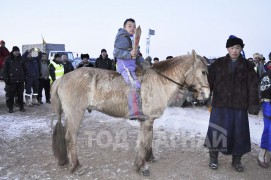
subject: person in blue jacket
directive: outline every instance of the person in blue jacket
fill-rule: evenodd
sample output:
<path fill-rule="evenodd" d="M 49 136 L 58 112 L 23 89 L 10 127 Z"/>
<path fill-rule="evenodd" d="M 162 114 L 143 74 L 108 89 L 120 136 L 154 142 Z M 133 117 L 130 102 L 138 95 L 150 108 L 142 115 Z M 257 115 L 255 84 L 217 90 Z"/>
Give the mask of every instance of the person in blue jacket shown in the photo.
<path fill-rule="evenodd" d="M 30 107 L 34 105 L 39 105 L 37 98 L 38 94 L 38 90 L 40 73 L 40 64 L 41 54 L 43 54 L 39 51 L 37 57 L 32 57 L 32 52 L 34 51 L 33 47 L 32 49 L 26 51 L 22 56 L 23 57 L 25 61 L 26 67 L 28 73 L 27 74 L 25 85 L 25 95 L 26 105 Z M 32 102 L 31 99 L 31 95 L 32 97 Z"/>
<path fill-rule="evenodd" d="M 266 73 L 264 73 L 261 79 L 260 89 L 262 106 L 263 115 L 264 127 L 261 139 L 260 150 L 258 159 L 258 163 L 261 167 L 266 168 L 269 166 L 270 160 L 271 144 L 271 61 L 269 61 L 265 66 Z"/>

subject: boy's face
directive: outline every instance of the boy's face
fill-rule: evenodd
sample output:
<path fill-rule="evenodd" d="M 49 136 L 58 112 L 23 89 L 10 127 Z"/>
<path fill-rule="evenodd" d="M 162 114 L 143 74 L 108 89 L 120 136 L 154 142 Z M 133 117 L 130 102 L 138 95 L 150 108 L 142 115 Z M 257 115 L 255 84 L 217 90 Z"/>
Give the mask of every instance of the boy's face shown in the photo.
<path fill-rule="evenodd" d="M 134 35 L 135 34 L 136 24 L 130 21 L 128 21 L 125 26 L 124 28 L 129 34 Z"/>
<path fill-rule="evenodd" d="M 236 45 L 232 46 L 228 48 L 227 49 L 229 53 L 229 55 L 232 59 L 236 59 L 240 56 L 242 49 L 243 48 L 239 45 Z"/>

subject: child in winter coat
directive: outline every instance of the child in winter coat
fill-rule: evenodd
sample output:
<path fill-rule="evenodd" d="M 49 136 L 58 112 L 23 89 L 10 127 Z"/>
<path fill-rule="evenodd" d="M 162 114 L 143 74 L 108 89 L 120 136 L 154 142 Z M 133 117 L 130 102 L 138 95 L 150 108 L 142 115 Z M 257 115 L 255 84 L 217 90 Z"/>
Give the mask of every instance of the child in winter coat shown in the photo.
<path fill-rule="evenodd" d="M 141 98 L 139 92 L 141 86 L 140 83 L 137 78 L 135 73 L 136 65 L 136 61 L 140 60 L 138 58 L 137 60 L 138 54 L 138 50 L 134 49 L 133 50 L 132 44 L 133 46 L 133 35 L 135 34 L 136 26 L 135 20 L 130 18 L 131 19 L 126 19 L 123 25 L 123 28 L 119 30 L 116 36 L 114 46 L 114 51 L 113 53 L 115 58 L 117 58 L 117 72 L 119 72 L 123 77 L 126 83 L 130 86 L 130 90 L 128 96 L 128 103 L 129 113 L 128 118 L 132 120 L 139 120 L 143 121 L 148 118 L 147 117 L 147 116 L 143 114 L 141 104 Z"/>

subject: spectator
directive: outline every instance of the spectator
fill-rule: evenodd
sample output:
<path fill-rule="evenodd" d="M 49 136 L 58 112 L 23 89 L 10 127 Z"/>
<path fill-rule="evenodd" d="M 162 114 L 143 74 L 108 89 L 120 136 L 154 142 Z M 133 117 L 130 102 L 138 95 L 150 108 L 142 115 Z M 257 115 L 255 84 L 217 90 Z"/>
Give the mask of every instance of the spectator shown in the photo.
<path fill-rule="evenodd" d="M 255 66 L 255 70 L 257 73 L 259 79 L 259 81 L 265 71 L 264 70 L 264 64 L 262 60 L 263 59 L 263 55 L 259 54 L 260 53 L 257 53 L 253 54 L 253 55 Z"/>
<path fill-rule="evenodd" d="M 16 46 L 14 46 L 11 51 L 10 56 L 7 57 L 4 64 L 2 72 L 3 78 L 5 82 L 6 86 L 6 98 L 7 96 L 6 102 L 7 106 L 9 109 L 9 113 L 13 113 L 14 97 L 15 94 L 19 95 L 18 96 L 18 102 L 20 107 L 20 111 L 24 112 L 25 111 L 23 101 L 24 83 L 26 78 L 27 72 L 27 71 L 24 60 L 21 57 L 19 48 Z"/>
<path fill-rule="evenodd" d="M 210 157 L 209 166 L 212 169 L 218 169 L 218 153 L 221 152 L 227 155 L 232 155 L 232 165 L 235 170 L 239 172 L 243 172 L 243 166 L 241 162 L 241 157 L 246 153 L 251 151 L 251 146 L 248 116 L 247 112 L 255 115 L 259 113 L 258 79 L 251 63 L 242 57 L 241 52 L 244 47 L 243 40 L 234 36 L 230 36 L 226 43 L 226 47 L 229 53 L 224 57 L 218 58 L 215 62 L 210 65 L 208 72 L 209 72 L 208 79 L 211 92 L 213 94 L 212 103 L 212 108 L 208 130 L 205 141 L 205 146 L 209 148 L 209 153 Z M 219 136 L 220 140 L 217 139 Z"/>
<path fill-rule="evenodd" d="M 44 88 L 45 92 L 46 103 L 51 103 L 50 98 L 50 79 L 51 79 L 53 83 L 55 80 L 55 67 L 50 62 L 47 57 L 47 55 L 46 53 L 42 53 L 42 55 L 40 63 L 40 75 L 39 82 L 38 95 L 37 99 L 39 103 L 39 104 L 43 104 L 42 99 L 42 91 Z"/>
<path fill-rule="evenodd" d="M 9 52 L 7 48 L 5 46 L 5 41 L 1 40 L 0 43 L 0 79 L 2 79 L 1 71 L 4 65 L 5 58 L 9 56 Z"/>
<path fill-rule="evenodd" d="M 53 61 L 50 63 L 54 66 L 55 70 L 55 77 L 56 79 L 60 77 L 64 74 L 64 68 L 61 61 L 61 56 L 59 54 L 55 54 Z"/>
<path fill-rule="evenodd" d="M 79 64 L 77 68 L 84 67 L 93 67 L 93 64 L 89 62 L 89 55 L 87 54 L 81 54 L 81 58 L 82 60 Z"/>
<path fill-rule="evenodd" d="M 64 70 L 64 74 L 66 74 L 74 70 L 74 68 L 71 62 L 68 60 L 67 55 L 63 54 L 61 58 L 61 63 L 63 66 Z"/>
<path fill-rule="evenodd" d="M 267 67 L 265 66 L 269 65 L 270 62 L 271 64 L 271 51 L 269 54 L 269 61 L 264 65 L 266 70 Z"/>
<path fill-rule="evenodd" d="M 108 58 L 108 55 L 106 50 L 104 49 L 102 49 L 99 58 L 97 58 L 95 62 L 94 67 L 104 69 L 110 70 L 114 70 L 114 68 L 112 60 Z"/>
<path fill-rule="evenodd" d="M 168 59 L 172 59 L 174 57 L 172 56 L 168 56 L 167 55 L 166 60 Z"/>
<path fill-rule="evenodd" d="M 34 105 L 39 105 L 38 100 L 37 102 L 38 91 L 40 72 L 40 64 L 39 64 L 41 57 L 41 53 L 39 49 L 38 52 L 38 57 L 32 57 L 32 52 L 34 51 L 33 47 L 32 49 L 26 51 L 23 55 L 24 60 L 25 60 L 27 71 L 28 72 L 27 75 L 25 86 L 26 91 L 25 94 L 26 105 L 30 107 L 31 107 Z M 31 100 L 31 94 L 32 96 L 32 103 Z"/>
<path fill-rule="evenodd" d="M 153 60 L 153 63 L 155 63 L 159 62 L 159 58 L 157 57 L 156 56 Z"/>
<path fill-rule="evenodd" d="M 149 56 L 145 58 L 145 60 L 150 66 L 154 65 L 152 63 L 152 58 L 153 57 Z"/>
<path fill-rule="evenodd" d="M 266 168 L 268 168 L 270 162 L 270 158 L 271 146 L 271 61 L 269 61 L 266 65 L 265 67 L 266 73 L 264 73 L 261 82 L 260 90 L 261 94 L 262 109 L 263 115 L 264 127 L 261 140 L 260 150 L 258 158 L 258 163 L 261 167 Z"/>
<path fill-rule="evenodd" d="M 254 65 L 254 61 L 253 58 L 248 58 L 248 61 L 253 63 Z"/>

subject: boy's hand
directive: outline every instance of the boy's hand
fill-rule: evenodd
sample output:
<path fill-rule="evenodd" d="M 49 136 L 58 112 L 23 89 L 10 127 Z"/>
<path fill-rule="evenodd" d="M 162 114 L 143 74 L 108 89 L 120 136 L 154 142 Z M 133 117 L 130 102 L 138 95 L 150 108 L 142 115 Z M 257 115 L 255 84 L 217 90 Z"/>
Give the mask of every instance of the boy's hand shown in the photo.
<path fill-rule="evenodd" d="M 131 52 L 131 55 L 132 59 L 136 59 L 137 53 L 137 52 L 134 48 Z"/>

